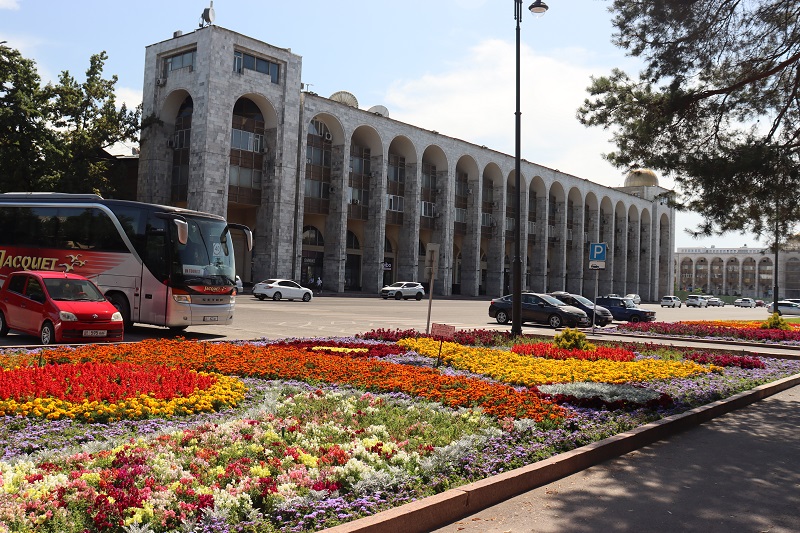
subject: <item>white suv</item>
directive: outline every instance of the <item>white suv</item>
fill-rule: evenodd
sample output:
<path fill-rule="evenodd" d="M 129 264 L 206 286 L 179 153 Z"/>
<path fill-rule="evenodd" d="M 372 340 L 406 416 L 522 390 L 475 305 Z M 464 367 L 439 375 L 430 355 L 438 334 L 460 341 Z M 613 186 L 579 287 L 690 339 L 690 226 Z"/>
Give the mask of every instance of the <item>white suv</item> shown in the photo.
<path fill-rule="evenodd" d="M 390 285 L 383 287 L 380 292 L 380 296 L 384 299 L 393 298 L 397 300 L 413 298 L 420 300 L 424 297 L 425 293 L 424 287 L 419 282 L 397 282 Z"/>
<path fill-rule="evenodd" d="M 663 296 L 660 302 L 661 307 L 670 307 L 674 308 L 676 307 L 680 308 L 682 305 L 682 301 L 676 296 L 669 295 L 671 296 Z"/>
<path fill-rule="evenodd" d="M 686 307 L 694 307 L 703 308 L 708 306 L 708 302 L 703 296 L 699 295 L 688 295 L 685 301 Z"/>

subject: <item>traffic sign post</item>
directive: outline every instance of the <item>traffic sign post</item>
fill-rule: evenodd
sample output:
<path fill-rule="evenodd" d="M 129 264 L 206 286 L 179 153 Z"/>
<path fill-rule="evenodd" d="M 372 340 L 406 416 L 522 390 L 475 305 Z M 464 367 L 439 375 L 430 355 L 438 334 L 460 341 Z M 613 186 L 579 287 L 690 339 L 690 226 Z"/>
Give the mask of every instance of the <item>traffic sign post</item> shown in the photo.
<path fill-rule="evenodd" d="M 598 298 L 599 274 L 599 270 L 605 270 L 606 266 L 607 247 L 607 243 L 590 243 L 589 248 L 589 269 L 595 271 L 595 284 L 594 307 L 592 321 L 592 334 L 595 334 L 597 298 Z"/>

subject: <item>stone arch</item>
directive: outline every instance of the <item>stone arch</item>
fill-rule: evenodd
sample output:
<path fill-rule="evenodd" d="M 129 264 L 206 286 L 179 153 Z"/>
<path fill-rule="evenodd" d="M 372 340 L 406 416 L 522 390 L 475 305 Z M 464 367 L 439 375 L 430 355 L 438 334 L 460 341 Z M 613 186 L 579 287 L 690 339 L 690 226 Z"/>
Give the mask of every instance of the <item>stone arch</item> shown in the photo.
<path fill-rule="evenodd" d="M 587 247 L 584 245 L 585 223 L 585 206 L 582 192 L 576 187 L 571 187 L 567 195 L 566 210 L 566 254 L 565 277 L 565 290 L 572 293 L 582 294 L 585 282 L 583 273 Z"/>
<path fill-rule="evenodd" d="M 535 174 L 528 185 L 527 212 L 526 253 L 525 286 L 537 292 L 545 292 L 547 283 L 546 276 L 547 269 L 545 249 L 547 221 L 547 186 L 541 176 Z"/>
<path fill-rule="evenodd" d="M 453 235 L 452 240 L 453 246 L 452 257 L 461 259 L 455 261 L 453 267 L 453 293 L 475 296 L 479 295 L 480 279 L 480 261 L 479 250 L 481 239 L 481 204 L 480 200 L 481 178 L 479 167 L 475 159 L 467 155 L 462 155 L 455 164 L 454 210 Z"/>
<path fill-rule="evenodd" d="M 495 163 L 488 163 L 483 170 L 481 184 L 481 247 L 486 250 L 487 276 L 482 276 L 487 284 L 481 286 L 482 293 L 498 296 L 502 295 L 505 246 L 504 226 L 505 222 L 504 212 L 505 198 L 504 192 L 505 180 L 500 167 Z"/>
<path fill-rule="evenodd" d="M 546 254 L 548 263 L 547 270 L 547 281 L 546 288 L 548 292 L 560 290 L 564 290 L 566 274 L 567 222 L 567 193 L 561 183 L 557 181 L 550 185 L 547 196 L 547 227 Z"/>

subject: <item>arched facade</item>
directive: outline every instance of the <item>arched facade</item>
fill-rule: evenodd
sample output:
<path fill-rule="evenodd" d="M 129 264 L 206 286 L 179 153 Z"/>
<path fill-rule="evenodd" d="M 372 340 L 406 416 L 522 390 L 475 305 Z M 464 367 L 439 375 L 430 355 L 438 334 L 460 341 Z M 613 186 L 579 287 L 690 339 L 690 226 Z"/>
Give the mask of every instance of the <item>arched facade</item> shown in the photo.
<path fill-rule="evenodd" d="M 678 279 L 677 288 L 681 290 L 692 290 L 699 289 L 708 294 L 751 297 L 758 299 L 773 299 L 775 263 L 774 251 L 764 248 L 749 248 L 745 246 L 737 248 L 717 248 L 713 247 L 679 248 L 675 256 Z M 778 279 L 779 297 L 784 298 L 800 298 L 800 250 L 780 250 L 778 258 Z"/>
<path fill-rule="evenodd" d="M 638 293 L 648 302 L 670 293 L 674 283 L 674 212 L 663 200 L 655 175 L 610 188 L 524 160 L 517 180 L 514 157 L 458 139 L 390 119 L 383 108 L 360 109 L 355 99 L 327 98 L 301 89 L 301 58 L 291 52 L 213 25 L 147 47 L 143 115 L 157 118 L 142 132 L 138 200 L 174 204 L 219 214 L 254 228 L 255 246 L 251 255 L 237 245 L 237 271 L 247 282 L 275 276 L 304 280 L 321 276 L 328 291 L 358 290 L 375 294 L 384 283 L 401 280 L 425 281 L 424 253 L 429 244 L 440 245 L 434 293 L 497 296 L 510 291 L 518 220 L 523 289 L 541 292 L 559 290 L 581 293 Z M 607 242 L 609 251 L 604 271 L 588 269 L 588 243 Z M 763 279 L 769 266 L 754 264 L 753 278 Z M 313 242 L 305 236 L 313 229 Z"/>

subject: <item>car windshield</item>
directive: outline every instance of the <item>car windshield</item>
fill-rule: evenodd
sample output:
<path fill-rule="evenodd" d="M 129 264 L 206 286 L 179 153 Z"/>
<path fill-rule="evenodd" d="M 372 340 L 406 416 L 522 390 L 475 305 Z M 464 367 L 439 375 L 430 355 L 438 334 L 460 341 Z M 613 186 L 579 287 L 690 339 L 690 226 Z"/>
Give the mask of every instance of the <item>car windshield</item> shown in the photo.
<path fill-rule="evenodd" d="M 632 299 L 628 298 L 624 298 L 622 299 L 626 308 L 635 308 L 636 306 Z"/>
<path fill-rule="evenodd" d="M 397 282 L 387 286 L 390 287 L 399 288 L 403 287 L 404 283 L 402 282 Z"/>
<path fill-rule="evenodd" d="M 47 278 L 43 280 L 48 292 L 54 300 L 63 301 L 101 301 L 106 300 L 104 296 L 94 284 L 87 280 L 54 278 Z"/>
<path fill-rule="evenodd" d="M 594 303 L 590 300 L 580 295 L 574 294 L 576 295 L 572 295 L 575 300 L 586 306 L 593 307 Z"/>

